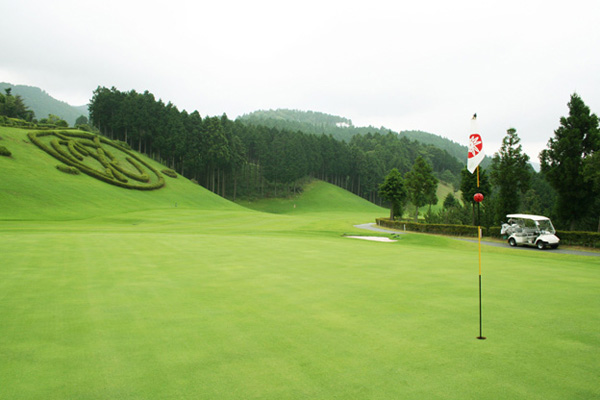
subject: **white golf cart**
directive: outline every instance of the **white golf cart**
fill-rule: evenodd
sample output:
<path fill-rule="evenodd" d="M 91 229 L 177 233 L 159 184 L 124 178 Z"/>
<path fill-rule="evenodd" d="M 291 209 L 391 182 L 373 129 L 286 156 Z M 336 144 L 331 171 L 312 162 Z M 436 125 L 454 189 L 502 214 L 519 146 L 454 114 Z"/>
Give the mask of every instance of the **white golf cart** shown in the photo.
<path fill-rule="evenodd" d="M 556 232 L 549 218 L 543 216 L 524 214 L 507 214 L 508 222 L 502 225 L 501 234 L 508 236 L 508 244 L 513 247 L 520 245 L 529 246 L 535 246 L 541 250 L 550 247 L 554 249 L 558 247 L 560 239 L 555 234 Z"/>

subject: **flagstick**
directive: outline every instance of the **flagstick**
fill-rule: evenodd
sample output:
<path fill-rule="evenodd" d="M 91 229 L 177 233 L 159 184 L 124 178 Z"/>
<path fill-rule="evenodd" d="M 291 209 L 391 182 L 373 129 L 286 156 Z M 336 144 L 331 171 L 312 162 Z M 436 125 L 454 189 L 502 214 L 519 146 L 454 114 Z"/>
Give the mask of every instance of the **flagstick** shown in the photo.
<path fill-rule="evenodd" d="M 479 261 L 479 327 L 480 333 L 477 339 L 484 340 L 487 338 L 482 336 L 482 304 L 481 287 L 482 289 L 481 280 L 481 234 L 480 211 L 480 202 L 477 203 L 478 213 L 478 239 Z M 479 166 L 477 166 L 477 187 L 479 188 L 480 184 L 479 179 Z"/>

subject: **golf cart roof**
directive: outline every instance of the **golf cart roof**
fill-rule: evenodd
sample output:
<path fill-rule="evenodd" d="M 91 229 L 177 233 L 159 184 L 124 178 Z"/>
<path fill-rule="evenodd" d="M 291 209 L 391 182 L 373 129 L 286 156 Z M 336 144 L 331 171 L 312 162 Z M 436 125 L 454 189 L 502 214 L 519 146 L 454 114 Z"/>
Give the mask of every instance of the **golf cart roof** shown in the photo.
<path fill-rule="evenodd" d="M 544 216 L 535 215 L 527 214 L 509 214 L 508 213 L 507 218 L 524 219 L 528 219 L 537 221 L 548 220 L 549 220 L 549 218 Z"/>

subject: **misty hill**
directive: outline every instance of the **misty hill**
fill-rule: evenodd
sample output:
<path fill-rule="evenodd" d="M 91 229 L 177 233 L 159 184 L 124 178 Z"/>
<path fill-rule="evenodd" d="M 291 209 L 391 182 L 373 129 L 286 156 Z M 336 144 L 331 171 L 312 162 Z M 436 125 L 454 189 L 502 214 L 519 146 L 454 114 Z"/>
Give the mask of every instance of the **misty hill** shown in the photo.
<path fill-rule="evenodd" d="M 420 142 L 424 144 L 430 144 L 447 151 L 447 152 L 455 157 L 462 162 L 466 163 L 468 148 L 466 146 L 441 136 L 422 131 L 408 130 L 410 131 L 400 131 L 398 135 L 407 137 L 408 139 Z"/>
<path fill-rule="evenodd" d="M 46 92 L 37 87 L 22 85 L 14 85 L 10 83 L 0 82 L 0 90 L 3 94 L 6 88 L 12 88 L 12 95 L 20 95 L 23 99 L 28 108 L 32 110 L 35 114 L 35 118 L 39 120 L 43 118 L 47 118 L 49 114 L 57 115 L 68 122 L 70 126 L 74 126 L 76 119 L 82 115 L 88 117 L 88 112 L 87 105 L 79 106 L 72 106 L 65 102 L 55 99 Z"/>
<path fill-rule="evenodd" d="M 368 133 L 376 133 L 385 134 L 392 132 L 404 136 L 409 140 L 432 145 L 448 152 L 462 163 L 466 164 L 467 147 L 451 140 L 434 134 L 421 131 L 402 131 L 398 133 L 384 127 L 357 127 L 353 125 L 351 120 L 340 116 L 336 116 L 318 112 L 283 109 L 275 110 L 262 110 L 243 115 L 238 119 L 243 122 L 255 125 L 261 125 L 282 130 L 299 131 L 311 134 L 321 134 L 330 135 L 336 139 L 348 142 L 355 135 L 364 135 Z"/>
<path fill-rule="evenodd" d="M 340 116 L 331 115 L 319 112 L 281 109 L 275 110 L 261 110 L 246 114 L 238 118 L 240 121 L 251 124 L 264 126 L 281 130 L 294 131 L 300 131 L 307 134 L 330 135 L 335 139 L 349 142 L 352 136 L 359 134 L 375 133 L 386 134 L 391 131 L 383 127 L 377 128 L 372 126 L 366 127 L 357 127 L 353 125 L 351 120 Z"/>

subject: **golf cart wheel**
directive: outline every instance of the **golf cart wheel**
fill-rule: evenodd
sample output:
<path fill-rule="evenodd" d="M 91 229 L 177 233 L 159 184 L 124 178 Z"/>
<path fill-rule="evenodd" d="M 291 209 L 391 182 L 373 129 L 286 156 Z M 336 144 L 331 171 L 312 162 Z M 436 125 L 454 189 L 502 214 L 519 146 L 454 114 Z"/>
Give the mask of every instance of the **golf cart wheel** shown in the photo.
<path fill-rule="evenodd" d="M 509 238 L 508 242 L 511 247 L 516 247 L 517 245 L 516 240 L 513 238 Z"/>
<path fill-rule="evenodd" d="M 546 246 L 544 241 L 539 240 L 536 244 L 538 249 L 543 250 L 544 250 Z"/>

